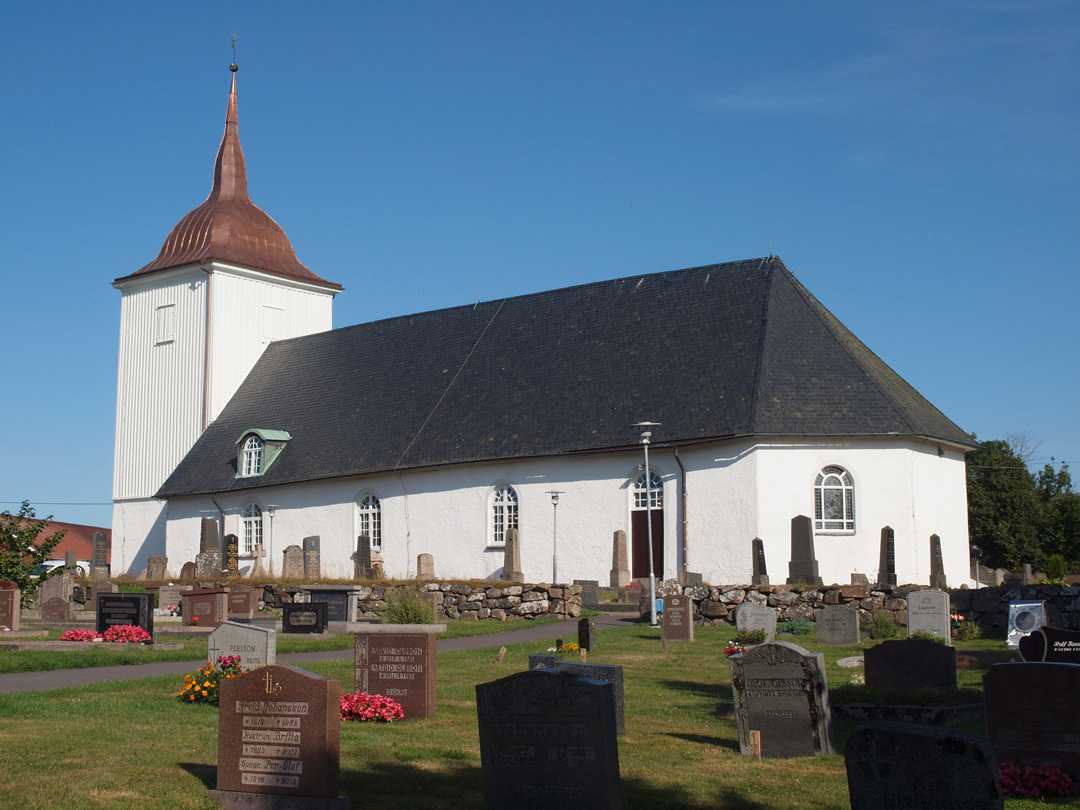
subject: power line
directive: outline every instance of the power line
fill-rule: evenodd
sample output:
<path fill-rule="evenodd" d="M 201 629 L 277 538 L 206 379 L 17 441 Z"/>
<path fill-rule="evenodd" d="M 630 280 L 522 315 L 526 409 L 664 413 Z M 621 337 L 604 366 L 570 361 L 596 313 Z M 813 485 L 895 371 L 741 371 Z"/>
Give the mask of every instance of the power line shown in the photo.
<path fill-rule="evenodd" d="M 31 499 L 7 499 L 9 500 L 0 499 L 0 504 L 22 504 L 24 500 L 29 502 L 33 505 L 66 506 L 112 506 L 113 502 L 64 502 L 42 501 L 35 501 Z"/>

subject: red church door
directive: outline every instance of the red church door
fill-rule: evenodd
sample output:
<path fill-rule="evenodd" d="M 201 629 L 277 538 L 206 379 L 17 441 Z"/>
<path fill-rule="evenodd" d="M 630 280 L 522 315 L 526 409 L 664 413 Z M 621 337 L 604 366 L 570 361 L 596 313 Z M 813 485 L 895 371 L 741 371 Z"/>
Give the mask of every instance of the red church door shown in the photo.
<path fill-rule="evenodd" d="M 654 509 L 649 512 L 638 510 L 632 511 L 632 577 L 636 579 L 649 577 L 649 568 L 647 515 L 651 514 L 652 524 L 653 570 L 658 580 L 663 578 L 664 567 L 663 562 L 664 532 L 663 509 Z"/>

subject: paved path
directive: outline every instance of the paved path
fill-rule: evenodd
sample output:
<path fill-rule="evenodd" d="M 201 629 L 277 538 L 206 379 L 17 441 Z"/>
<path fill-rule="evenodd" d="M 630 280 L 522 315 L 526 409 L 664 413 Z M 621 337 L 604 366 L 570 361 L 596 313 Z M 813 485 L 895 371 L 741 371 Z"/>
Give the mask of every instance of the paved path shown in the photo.
<path fill-rule="evenodd" d="M 162 662 L 134 665 L 123 665 L 18 673 L 0 674 L 0 694 L 71 688 L 109 681 L 129 680 L 187 673 L 204 665 L 204 660 Z M 491 634 L 440 640 L 439 651 L 476 650 L 546 640 L 561 637 L 576 638 L 576 620 L 562 622 L 537 624 L 518 629 Z M 277 663 L 287 665 L 316 661 L 332 661 L 353 658 L 352 648 L 335 650 L 282 654 L 277 657 Z M 637 619 L 637 614 L 602 614 L 595 618 L 601 626 L 618 626 Z"/>

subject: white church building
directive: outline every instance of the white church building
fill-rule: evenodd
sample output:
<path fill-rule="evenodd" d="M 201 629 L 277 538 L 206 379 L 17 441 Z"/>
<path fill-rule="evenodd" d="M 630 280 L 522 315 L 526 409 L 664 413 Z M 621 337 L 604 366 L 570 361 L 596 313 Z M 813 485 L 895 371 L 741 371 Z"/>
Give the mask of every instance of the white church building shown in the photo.
<path fill-rule="evenodd" d="M 786 579 L 792 516 L 811 516 L 820 571 L 825 582 L 847 583 L 855 572 L 877 579 L 880 528 L 893 527 L 898 582 L 929 582 L 930 534 L 940 535 L 946 576 L 955 584 L 969 579 L 965 454 L 975 447 L 973 440 L 856 338 L 774 256 L 622 278 L 333 329 L 332 305 L 341 288 L 302 265 L 283 229 L 251 201 L 239 138 L 235 71 L 210 196 L 173 227 L 155 260 L 113 283 L 122 295 L 114 478 L 113 559 L 120 570 L 141 571 L 150 555 L 166 553 L 172 572 L 199 552 L 201 521 L 209 516 L 240 540 L 242 569 L 250 569 L 261 545 L 265 567 L 280 575 L 284 548 L 318 535 L 324 576 L 351 577 L 358 536 L 367 536 L 388 577 L 413 577 L 418 553 L 431 553 L 438 577 L 489 578 L 501 574 L 506 531 L 519 528 L 525 579 L 549 582 L 556 548 L 559 580 L 608 579 L 614 530 L 626 530 L 632 576 L 648 576 L 646 493 L 651 491 L 656 575 L 670 580 L 697 571 L 713 584 L 750 581 L 752 539 L 762 537 L 772 581 Z M 650 451 L 653 487 L 646 489 L 637 421 L 656 421 Z"/>

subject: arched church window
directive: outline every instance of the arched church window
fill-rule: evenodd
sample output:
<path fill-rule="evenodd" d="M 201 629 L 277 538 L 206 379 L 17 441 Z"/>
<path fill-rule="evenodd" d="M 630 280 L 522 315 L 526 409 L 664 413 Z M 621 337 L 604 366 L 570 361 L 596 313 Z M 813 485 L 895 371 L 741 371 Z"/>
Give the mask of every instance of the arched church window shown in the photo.
<path fill-rule="evenodd" d="M 370 541 L 370 546 L 373 551 L 381 550 L 381 504 L 378 498 L 373 495 L 366 495 L 358 502 L 358 535 L 367 535 Z"/>
<path fill-rule="evenodd" d="M 240 550 L 241 556 L 250 556 L 254 555 L 256 547 L 262 543 L 262 515 L 261 508 L 256 504 L 251 504 L 244 508 L 242 515 L 243 539 L 243 544 Z"/>
<path fill-rule="evenodd" d="M 854 487 L 852 475 L 840 466 L 827 466 L 816 477 L 814 488 L 815 510 L 815 528 L 824 531 L 855 531 L 854 502 Z"/>
<path fill-rule="evenodd" d="M 514 489 L 509 485 L 496 487 L 492 501 L 492 528 L 491 541 L 492 545 L 505 545 L 506 535 L 510 528 L 518 528 L 518 497 Z"/>
<path fill-rule="evenodd" d="M 635 483 L 633 494 L 633 510 L 646 510 L 646 496 L 648 495 L 650 501 L 649 508 L 658 510 L 663 508 L 663 483 L 661 477 L 654 471 L 650 471 L 650 480 L 651 484 L 647 493 L 645 473 L 641 473 Z"/>
<path fill-rule="evenodd" d="M 249 435 L 244 443 L 242 457 L 242 475 L 245 477 L 257 476 L 261 474 L 263 457 L 264 442 L 258 435 Z"/>

